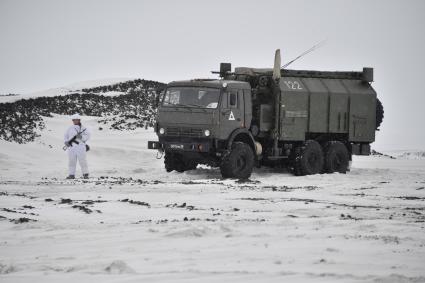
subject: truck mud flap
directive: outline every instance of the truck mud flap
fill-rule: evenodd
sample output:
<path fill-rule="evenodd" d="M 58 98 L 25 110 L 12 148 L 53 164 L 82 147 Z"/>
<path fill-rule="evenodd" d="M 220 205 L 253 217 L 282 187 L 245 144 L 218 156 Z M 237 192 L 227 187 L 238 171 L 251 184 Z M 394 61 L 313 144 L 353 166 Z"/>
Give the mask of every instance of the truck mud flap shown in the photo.
<path fill-rule="evenodd" d="M 371 144 L 352 144 L 351 146 L 352 154 L 355 155 L 370 155 L 371 150 L 370 145 Z"/>

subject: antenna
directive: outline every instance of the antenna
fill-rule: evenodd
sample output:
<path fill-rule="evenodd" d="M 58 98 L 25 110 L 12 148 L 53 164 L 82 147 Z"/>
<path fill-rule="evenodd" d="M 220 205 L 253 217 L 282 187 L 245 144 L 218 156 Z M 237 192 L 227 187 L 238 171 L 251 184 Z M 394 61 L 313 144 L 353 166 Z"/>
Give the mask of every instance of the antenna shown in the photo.
<path fill-rule="evenodd" d="M 288 66 L 297 60 L 301 58 L 311 52 L 319 48 L 324 45 L 324 43 L 328 40 L 326 39 L 325 39 L 316 44 L 309 49 L 305 51 L 301 54 L 292 60 L 282 66 L 282 69 L 286 68 Z"/>

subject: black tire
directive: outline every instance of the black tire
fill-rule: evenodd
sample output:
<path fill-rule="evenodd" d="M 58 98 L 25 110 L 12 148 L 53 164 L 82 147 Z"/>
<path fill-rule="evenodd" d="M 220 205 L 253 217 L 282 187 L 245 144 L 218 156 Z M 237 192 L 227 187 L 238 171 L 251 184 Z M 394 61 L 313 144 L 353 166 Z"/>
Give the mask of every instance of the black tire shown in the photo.
<path fill-rule="evenodd" d="M 187 159 L 181 154 L 173 152 L 165 152 L 164 162 L 166 171 L 170 172 L 174 170 L 180 173 L 189 170 L 195 170 L 198 164 L 196 161 Z"/>
<path fill-rule="evenodd" d="M 324 160 L 323 153 L 322 149 L 319 143 L 313 140 L 308 140 L 302 145 L 295 148 L 295 150 L 292 161 L 293 165 L 291 170 L 295 175 L 300 176 L 317 174 L 322 172 L 324 164 Z"/>
<path fill-rule="evenodd" d="M 165 152 L 164 162 L 166 171 L 168 172 L 172 172 L 174 170 L 178 172 L 184 172 L 185 170 L 185 168 L 183 160 L 181 155 L 173 152 Z"/>
<path fill-rule="evenodd" d="M 186 160 L 184 161 L 185 165 L 185 170 L 195 170 L 197 167 L 198 163 L 196 161 L 190 160 Z"/>
<path fill-rule="evenodd" d="M 346 146 L 342 142 L 336 141 L 329 141 L 324 147 L 324 173 L 332 173 L 337 172 L 345 174 L 349 170 L 350 154 Z"/>
<path fill-rule="evenodd" d="M 254 154 L 250 146 L 244 143 L 240 142 L 235 142 L 232 147 L 231 151 L 222 161 L 220 166 L 220 170 L 223 178 L 227 178 L 248 179 L 251 175 L 253 169 L 254 163 Z"/>
<path fill-rule="evenodd" d="M 166 171 L 167 172 L 172 172 L 174 169 L 174 165 L 172 157 L 172 153 L 166 152 L 164 154 L 164 163 Z"/>
<path fill-rule="evenodd" d="M 380 126 L 383 121 L 384 116 L 384 112 L 383 105 L 379 99 L 376 99 L 376 130 L 378 130 Z"/>

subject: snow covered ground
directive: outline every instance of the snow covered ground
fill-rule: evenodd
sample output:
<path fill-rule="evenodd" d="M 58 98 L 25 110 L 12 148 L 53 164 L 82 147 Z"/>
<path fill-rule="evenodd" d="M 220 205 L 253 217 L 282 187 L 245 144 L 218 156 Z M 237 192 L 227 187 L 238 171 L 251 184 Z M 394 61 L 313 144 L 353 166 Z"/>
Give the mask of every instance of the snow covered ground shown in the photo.
<path fill-rule="evenodd" d="M 129 132 L 100 129 L 94 116 L 82 121 L 93 130 L 92 147 L 88 157 L 92 178 L 88 180 L 79 179 L 72 181 L 65 180 L 67 159 L 62 149 L 62 135 L 69 123 L 67 116 L 45 118 L 46 128 L 37 142 L 23 145 L 0 141 L 0 282 L 165 282 L 425 282 L 425 159 L 393 159 L 378 156 L 355 157 L 351 173 L 299 177 L 274 169 L 257 169 L 249 182 L 241 183 L 235 180 L 222 180 L 217 169 L 200 168 L 184 173 L 166 173 L 161 160 L 155 158 L 155 152 L 147 149 L 147 141 L 155 138 L 153 131 L 141 129 Z"/>
<path fill-rule="evenodd" d="M 423 150 L 399 150 L 395 151 L 390 151 L 386 153 L 389 154 L 391 154 L 390 155 L 400 159 L 425 159 L 425 151 Z"/>

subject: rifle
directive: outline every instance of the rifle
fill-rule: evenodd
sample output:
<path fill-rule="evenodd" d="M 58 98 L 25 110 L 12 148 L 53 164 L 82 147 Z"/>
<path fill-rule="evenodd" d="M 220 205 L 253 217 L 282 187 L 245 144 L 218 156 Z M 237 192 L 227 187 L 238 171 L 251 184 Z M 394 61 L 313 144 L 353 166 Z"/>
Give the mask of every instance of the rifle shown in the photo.
<path fill-rule="evenodd" d="M 64 145 L 63 150 L 65 150 L 69 147 L 71 147 L 73 143 L 77 144 L 78 146 L 79 142 L 75 139 L 77 139 L 77 136 L 85 131 L 87 129 L 82 130 L 84 131 L 79 132 L 68 141 L 67 140 L 65 147 Z"/>

